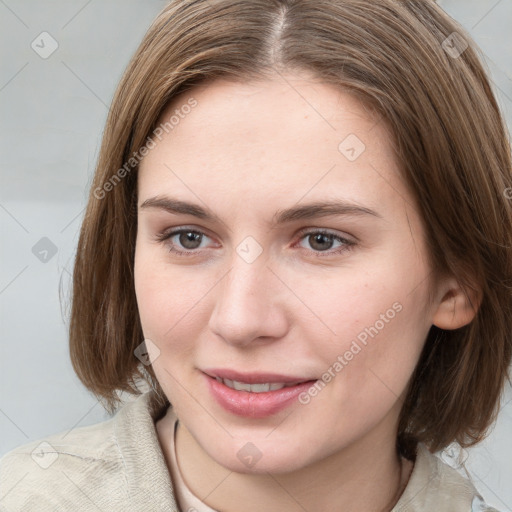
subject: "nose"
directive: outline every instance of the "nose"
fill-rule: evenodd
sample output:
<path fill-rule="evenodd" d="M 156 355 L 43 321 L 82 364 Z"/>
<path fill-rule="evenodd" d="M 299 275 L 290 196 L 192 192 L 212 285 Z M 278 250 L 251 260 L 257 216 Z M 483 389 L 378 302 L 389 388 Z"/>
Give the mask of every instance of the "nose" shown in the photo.
<path fill-rule="evenodd" d="M 215 304 L 209 323 L 209 327 L 213 333 L 222 338 L 226 343 L 242 347 L 256 343 L 268 343 L 284 336 L 287 328 L 287 321 L 285 312 L 284 301 L 286 294 L 285 287 L 268 264 L 267 258 L 261 257 L 254 262 L 248 263 L 239 257 L 235 257 L 231 268 L 214 289 L 216 293 L 214 297 Z"/>

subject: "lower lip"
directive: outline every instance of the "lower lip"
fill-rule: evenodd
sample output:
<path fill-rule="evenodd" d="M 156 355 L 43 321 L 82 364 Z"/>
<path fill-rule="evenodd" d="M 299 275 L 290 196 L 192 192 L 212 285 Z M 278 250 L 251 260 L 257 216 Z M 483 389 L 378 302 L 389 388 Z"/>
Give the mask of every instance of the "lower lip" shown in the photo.
<path fill-rule="evenodd" d="M 210 391 L 214 399 L 227 411 L 240 416 L 254 418 L 264 418 L 280 411 L 291 404 L 303 392 L 307 391 L 316 381 L 312 380 L 293 386 L 287 387 L 277 390 L 259 393 L 235 390 L 216 380 L 216 379 L 205 374 Z"/>

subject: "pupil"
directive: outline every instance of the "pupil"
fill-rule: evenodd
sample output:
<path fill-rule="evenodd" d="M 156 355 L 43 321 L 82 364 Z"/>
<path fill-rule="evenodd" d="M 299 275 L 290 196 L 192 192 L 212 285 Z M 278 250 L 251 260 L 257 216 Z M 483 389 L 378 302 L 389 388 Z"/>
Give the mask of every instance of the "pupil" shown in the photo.
<path fill-rule="evenodd" d="M 328 246 L 331 242 L 329 239 L 329 235 L 321 234 L 321 233 L 316 235 L 312 235 L 314 241 L 315 242 L 311 244 L 313 248 L 314 246 L 315 248 L 315 244 L 320 244 L 320 246 L 316 249 L 324 250 L 326 249 L 325 245 L 326 244 L 322 245 L 322 241 L 327 242 Z"/>
<path fill-rule="evenodd" d="M 191 243 L 192 243 L 192 245 L 199 239 L 201 235 L 199 233 L 189 232 L 185 232 L 187 233 L 182 233 L 180 237 L 180 242 L 185 248 L 192 249 L 197 247 L 193 247 L 195 246 L 190 247 L 186 244 Z M 185 237 L 183 241 L 183 236 Z"/>

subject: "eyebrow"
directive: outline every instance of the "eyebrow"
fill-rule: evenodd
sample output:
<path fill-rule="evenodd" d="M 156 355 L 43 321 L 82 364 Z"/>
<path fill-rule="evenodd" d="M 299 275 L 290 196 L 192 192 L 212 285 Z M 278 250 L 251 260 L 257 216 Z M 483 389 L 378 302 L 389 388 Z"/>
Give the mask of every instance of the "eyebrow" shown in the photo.
<path fill-rule="evenodd" d="M 382 215 L 376 211 L 366 207 L 349 202 L 345 200 L 338 199 L 338 200 L 315 202 L 282 210 L 278 210 L 273 216 L 272 223 L 276 225 L 299 220 L 311 219 L 326 216 L 336 215 L 353 216 L 373 216 L 383 219 Z M 184 214 L 194 216 L 201 219 L 223 223 L 221 219 L 209 209 L 198 205 L 168 197 L 163 197 L 155 196 L 144 201 L 140 206 L 141 209 L 152 208 L 161 209 L 173 214 Z"/>

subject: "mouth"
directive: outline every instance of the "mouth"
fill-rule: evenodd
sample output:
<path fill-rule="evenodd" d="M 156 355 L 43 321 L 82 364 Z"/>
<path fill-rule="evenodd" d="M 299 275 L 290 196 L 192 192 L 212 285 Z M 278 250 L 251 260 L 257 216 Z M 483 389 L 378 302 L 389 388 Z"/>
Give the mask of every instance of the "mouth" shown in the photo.
<path fill-rule="evenodd" d="M 208 388 L 213 399 L 227 411 L 238 416 L 254 418 L 263 418 L 276 413 L 288 406 L 292 405 L 299 395 L 308 390 L 318 379 L 304 378 L 276 374 L 262 373 L 243 374 L 230 370 L 212 370 L 202 371 L 207 381 Z"/>
<path fill-rule="evenodd" d="M 277 383 L 285 385 L 293 385 L 317 379 L 316 377 L 307 377 L 295 376 L 266 372 L 248 372 L 244 373 L 236 370 L 219 368 L 208 368 L 201 371 L 213 378 L 219 378 L 225 381 L 230 381 L 245 384 L 268 384 Z"/>
<path fill-rule="evenodd" d="M 307 381 L 300 381 L 292 383 L 262 383 L 252 384 L 245 382 L 223 378 L 215 377 L 217 381 L 232 389 L 239 391 L 244 391 L 254 393 L 262 393 L 270 391 L 274 391 L 279 390 L 286 387 L 292 387 Z"/>

